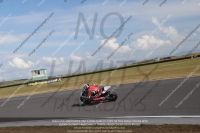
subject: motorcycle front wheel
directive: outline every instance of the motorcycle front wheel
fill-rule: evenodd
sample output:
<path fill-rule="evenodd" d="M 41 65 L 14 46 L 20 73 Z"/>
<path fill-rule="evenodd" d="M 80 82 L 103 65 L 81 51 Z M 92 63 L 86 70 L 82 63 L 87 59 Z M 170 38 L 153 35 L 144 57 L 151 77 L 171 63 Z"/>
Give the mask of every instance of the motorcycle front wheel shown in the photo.
<path fill-rule="evenodd" d="M 117 99 L 117 94 L 114 92 L 110 92 L 109 95 L 109 101 L 116 101 Z"/>
<path fill-rule="evenodd" d="M 80 97 L 80 99 L 83 103 L 88 104 L 92 103 L 90 102 L 92 101 L 85 98 Z"/>

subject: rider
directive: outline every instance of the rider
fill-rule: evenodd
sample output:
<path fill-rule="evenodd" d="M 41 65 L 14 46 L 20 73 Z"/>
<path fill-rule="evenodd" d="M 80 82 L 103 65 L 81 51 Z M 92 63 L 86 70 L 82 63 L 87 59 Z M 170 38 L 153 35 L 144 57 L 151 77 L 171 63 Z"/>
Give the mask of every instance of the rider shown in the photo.
<path fill-rule="evenodd" d="M 85 88 L 88 95 L 87 97 L 88 99 L 92 98 L 93 101 L 100 101 L 106 99 L 103 97 L 99 97 L 102 93 L 102 88 L 99 88 L 99 86 L 94 84 L 95 85 L 84 84 L 84 88 Z"/>

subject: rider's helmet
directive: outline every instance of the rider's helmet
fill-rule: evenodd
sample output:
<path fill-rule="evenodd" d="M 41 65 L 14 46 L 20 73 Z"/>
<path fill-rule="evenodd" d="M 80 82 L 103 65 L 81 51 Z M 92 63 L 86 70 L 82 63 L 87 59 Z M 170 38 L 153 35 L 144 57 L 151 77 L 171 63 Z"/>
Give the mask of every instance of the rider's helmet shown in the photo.
<path fill-rule="evenodd" d="M 89 85 L 90 84 L 84 84 L 84 87 L 83 87 L 86 91 L 88 89 Z"/>

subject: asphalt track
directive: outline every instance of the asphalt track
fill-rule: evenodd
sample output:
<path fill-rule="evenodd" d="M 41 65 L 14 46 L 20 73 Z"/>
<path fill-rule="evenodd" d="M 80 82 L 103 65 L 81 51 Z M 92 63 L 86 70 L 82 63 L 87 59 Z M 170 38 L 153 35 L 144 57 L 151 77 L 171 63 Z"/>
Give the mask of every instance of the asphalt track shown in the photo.
<path fill-rule="evenodd" d="M 116 87 L 116 85 L 112 85 L 112 89 L 118 94 L 118 99 L 114 102 L 95 103 L 90 105 L 86 105 L 82 104 L 79 100 L 79 94 L 81 89 L 58 92 L 47 102 L 48 98 L 54 93 L 49 93 L 33 95 L 28 99 L 24 103 L 24 105 L 20 104 L 27 98 L 27 96 L 15 97 L 12 98 L 0 108 L 0 122 L 7 122 L 25 120 L 37 120 L 61 118 L 78 119 L 97 119 L 109 117 L 120 117 L 141 116 L 200 116 L 200 87 L 195 90 L 178 108 L 174 107 L 200 82 L 200 77 L 190 77 L 186 82 L 171 95 L 167 101 L 165 101 L 160 107 L 159 105 L 185 78 L 170 79 L 158 81 L 159 80 L 146 82 L 136 88 L 138 83 L 133 83 L 125 84 L 122 86 Z M 0 99 L 0 106 L 4 103 L 6 99 Z M 66 102 L 62 105 L 63 101 L 67 101 Z M 123 98 L 127 95 L 126 99 Z M 155 86 L 157 83 L 157 87 Z"/>

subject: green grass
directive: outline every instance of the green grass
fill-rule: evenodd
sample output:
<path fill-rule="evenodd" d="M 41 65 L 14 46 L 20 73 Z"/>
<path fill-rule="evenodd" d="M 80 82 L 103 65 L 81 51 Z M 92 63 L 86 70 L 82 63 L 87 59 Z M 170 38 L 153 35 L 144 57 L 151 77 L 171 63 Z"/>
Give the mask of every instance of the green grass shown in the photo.
<path fill-rule="evenodd" d="M 20 80 L 6 81 L 2 81 L 4 80 L 0 81 L 0 87 L 11 85 L 18 84 L 30 81 L 31 80 L 26 79 L 22 79 Z"/>
<path fill-rule="evenodd" d="M 125 83 L 132 82 L 137 82 L 141 81 L 144 77 L 137 69 L 137 67 L 131 67 L 133 68 L 128 68 L 115 71 L 112 76 L 106 80 L 102 84 L 102 81 L 113 71 L 107 72 L 103 72 L 94 74 L 90 74 L 82 76 L 78 76 L 70 78 L 69 82 L 64 85 L 61 90 L 64 90 L 78 88 L 82 87 L 84 83 L 95 84 L 107 85 L 114 84 L 118 84 L 121 82 Z M 159 65 L 157 69 L 149 76 L 149 80 L 153 80 L 171 78 L 183 77 L 188 76 L 199 64 L 200 66 L 200 58 L 195 58 L 193 59 L 181 60 L 177 61 L 154 64 L 140 67 L 141 71 L 142 71 L 147 74 L 157 66 L 155 65 Z M 36 93 L 40 93 L 51 92 L 55 91 L 69 78 L 65 78 L 60 82 L 58 82 L 47 84 L 42 85 L 41 87 L 37 89 Z M 29 86 L 23 85 L 17 92 L 14 96 L 27 95 L 28 95 L 33 91 L 35 90 L 37 86 Z M 0 89 L 0 98 L 5 98 L 10 96 L 14 93 L 16 89 L 20 87 L 21 86 L 17 86 L 13 87 L 5 88 Z M 199 76 L 200 74 L 200 69 L 199 69 L 191 76 Z M 121 80 L 123 71 L 126 71 L 123 82 Z M 101 75 L 101 79 L 99 79 L 100 74 Z"/>

